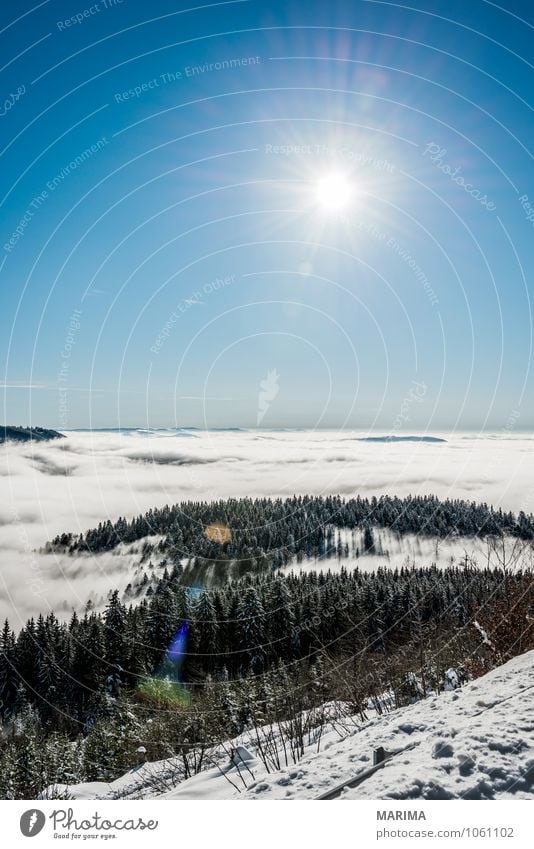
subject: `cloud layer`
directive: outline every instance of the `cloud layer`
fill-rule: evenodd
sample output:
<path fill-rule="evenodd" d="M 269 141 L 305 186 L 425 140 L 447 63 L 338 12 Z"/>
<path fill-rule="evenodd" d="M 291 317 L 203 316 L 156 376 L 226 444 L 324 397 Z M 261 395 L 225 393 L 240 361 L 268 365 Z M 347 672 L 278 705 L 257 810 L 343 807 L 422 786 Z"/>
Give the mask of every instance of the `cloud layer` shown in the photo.
<path fill-rule="evenodd" d="M 440 497 L 464 498 L 483 501 L 512 510 L 534 510 L 534 436 L 443 434 L 448 442 L 361 442 L 362 433 L 338 432 L 140 432 L 70 432 L 67 439 L 44 444 L 7 444 L 0 447 L 0 478 L 3 483 L 3 497 L 0 507 L 0 617 L 8 615 L 13 622 L 60 605 L 64 609 L 85 604 L 90 593 L 103 597 L 112 586 L 125 587 L 132 556 L 126 553 L 71 559 L 37 552 L 47 540 L 64 531 L 81 532 L 103 521 L 136 515 L 153 507 L 176 501 L 251 496 L 287 496 L 296 493 L 362 495 L 434 493 Z"/>

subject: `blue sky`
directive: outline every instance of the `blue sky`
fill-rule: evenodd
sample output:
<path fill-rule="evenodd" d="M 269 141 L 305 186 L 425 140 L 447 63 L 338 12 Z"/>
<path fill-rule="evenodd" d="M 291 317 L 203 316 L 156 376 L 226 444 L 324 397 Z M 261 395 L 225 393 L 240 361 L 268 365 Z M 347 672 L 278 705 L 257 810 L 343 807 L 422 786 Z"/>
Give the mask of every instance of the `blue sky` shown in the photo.
<path fill-rule="evenodd" d="M 2 47 L 0 325 L 4 419 L 7 423 L 40 424 L 59 428 L 133 426 L 255 427 L 261 415 L 262 427 L 352 427 L 383 430 L 526 429 L 533 427 L 531 358 L 534 185 L 531 153 L 532 11 L 527 2 L 411 2 L 405 6 L 382 2 L 230 2 L 196 7 L 174 2 L 50 2 L 2 7 L 0 37 Z M 316 192 L 325 180 L 347 187 L 348 203 L 333 211 Z"/>

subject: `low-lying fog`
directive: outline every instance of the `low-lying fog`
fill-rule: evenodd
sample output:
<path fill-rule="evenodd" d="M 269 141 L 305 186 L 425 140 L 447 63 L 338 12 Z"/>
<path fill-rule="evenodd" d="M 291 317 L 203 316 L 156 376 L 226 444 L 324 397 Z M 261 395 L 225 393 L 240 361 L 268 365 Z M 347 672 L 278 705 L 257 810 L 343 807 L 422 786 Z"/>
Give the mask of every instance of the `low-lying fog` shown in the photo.
<path fill-rule="evenodd" d="M 71 432 L 63 439 L 47 443 L 6 443 L 0 447 L 0 473 L 4 494 L 0 508 L 0 617 L 8 616 L 15 628 L 30 615 L 60 608 L 64 616 L 73 606 L 82 607 L 90 595 L 104 598 L 111 587 L 125 588 L 136 556 L 123 549 L 119 553 L 72 558 L 41 554 L 36 550 L 60 531 L 82 532 L 104 520 L 136 515 L 153 507 L 184 500 L 252 496 L 287 496 L 295 493 L 361 495 L 434 493 L 438 496 L 484 501 L 510 510 L 531 512 L 534 507 L 534 435 L 498 435 L 440 434 L 447 442 L 366 441 L 356 432 L 215 432 L 135 431 L 131 432 Z M 389 565 L 400 565 L 413 551 L 397 551 L 399 558 Z M 424 564 L 429 553 L 423 549 L 415 558 Z"/>

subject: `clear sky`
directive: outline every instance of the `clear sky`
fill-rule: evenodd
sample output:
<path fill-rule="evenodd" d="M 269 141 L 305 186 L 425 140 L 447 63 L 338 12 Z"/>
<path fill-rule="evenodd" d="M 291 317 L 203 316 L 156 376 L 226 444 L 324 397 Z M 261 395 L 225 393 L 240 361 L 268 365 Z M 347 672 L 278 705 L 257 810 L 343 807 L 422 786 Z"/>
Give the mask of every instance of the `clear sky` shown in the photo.
<path fill-rule="evenodd" d="M 71 428 L 91 426 L 346 427 L 391 431 L 467 429 L 517 430 L 533 427 L 531 356 L 534 202 L 531 118 L 533 10 L 529 1 L 409 0 L 406 5 L 371 1 L 201 3 L 68 0 L 23 1 L 0 9 L 1 81 L 0 130 L 1 172 L 0 327 L 3 409 L 5 423 Z"/>

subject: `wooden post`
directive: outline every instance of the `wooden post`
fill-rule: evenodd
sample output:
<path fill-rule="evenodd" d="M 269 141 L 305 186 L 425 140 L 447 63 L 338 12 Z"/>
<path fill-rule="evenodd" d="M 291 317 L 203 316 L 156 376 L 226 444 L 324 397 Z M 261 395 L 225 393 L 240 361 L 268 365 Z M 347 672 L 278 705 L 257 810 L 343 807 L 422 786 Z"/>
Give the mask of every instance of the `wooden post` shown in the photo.
<path fill-rule="evenodd" d="M 377 765 L 385 760 L 386 754 L 384 747 L 381 746 L 374 750 L 373 755 L 373 765 Z"/>

